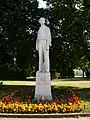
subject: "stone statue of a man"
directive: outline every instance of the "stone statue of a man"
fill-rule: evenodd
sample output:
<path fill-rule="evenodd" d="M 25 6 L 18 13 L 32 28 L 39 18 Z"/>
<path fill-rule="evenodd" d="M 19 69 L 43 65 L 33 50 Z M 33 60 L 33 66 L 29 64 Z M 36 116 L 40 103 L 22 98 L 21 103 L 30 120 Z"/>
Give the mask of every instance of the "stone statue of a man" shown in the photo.
<path fill-rule="evenodd" d="M 39 27 L 36 43 L 36 49 L 39 53 L 39 71 L 42 72 L 49 72 L 50 67 L 49 62 L 49 46 L 51 46 L 51 33 L 49 27 L 48 28 L 45 24 L 45 18 L 41 17 L 39 20 L 39 22 L 41 25 L 40 29 Z"/>

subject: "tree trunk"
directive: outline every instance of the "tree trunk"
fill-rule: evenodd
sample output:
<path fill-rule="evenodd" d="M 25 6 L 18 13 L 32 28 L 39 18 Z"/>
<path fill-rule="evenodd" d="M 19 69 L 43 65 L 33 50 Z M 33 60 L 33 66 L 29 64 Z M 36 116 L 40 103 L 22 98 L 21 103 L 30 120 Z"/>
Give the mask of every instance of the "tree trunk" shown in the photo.
<path fill-rule="evenodd" d="M 83 79 L 84 77 L 84 69 L 83 71 Z"/>

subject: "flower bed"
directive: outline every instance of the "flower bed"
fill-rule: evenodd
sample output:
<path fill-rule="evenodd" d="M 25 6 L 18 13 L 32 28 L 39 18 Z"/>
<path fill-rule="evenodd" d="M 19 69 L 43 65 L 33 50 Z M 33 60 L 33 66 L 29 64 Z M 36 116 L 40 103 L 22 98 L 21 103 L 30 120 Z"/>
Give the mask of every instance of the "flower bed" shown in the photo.
<path fill-rule="evenodd" d="M 4 97 L 0 100 L 0 113 L 6 113 L 4 112 L 9 113 L 64 113 L 79 112 L 83 111 L 85 106 L 83 101 L 76 95 L 76 93 L 70 90 L 68 91 L 68 95 L 64 96 L 66 95 L 58 96 L 59 97 L 55 96 L 54 95 L 54 99 L 51 101 L 50 102 L 47 98 L 43 100 L 43 99 L 39 98 L 41 99 L 36 100 L 32 99 L 31 96 L 26 95 L 23 90 L 24 89 L 20 89 L 14 92 L 12 92 L 8 95 Z"/>

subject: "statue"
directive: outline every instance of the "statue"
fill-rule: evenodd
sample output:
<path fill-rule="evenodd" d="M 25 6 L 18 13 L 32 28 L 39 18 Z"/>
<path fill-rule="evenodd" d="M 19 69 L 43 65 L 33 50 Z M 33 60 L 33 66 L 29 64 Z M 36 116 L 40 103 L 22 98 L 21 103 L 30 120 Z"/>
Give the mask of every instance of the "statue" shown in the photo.
<path fill-rule="evenodd" d="M 36 79 L 35 94 L 35 99 L 41 99 L 39 98 L 44 99 L 48 98 L 46 99 L 51 100 L 52 100 L 51 87 L 51 81 L 50 74 L 49 70 L 50 72 L 49 59 L 49 46 L 51 46 L 51 35 L 49 27 L 48 28 L 45 24 L 45 18 L 41 17 L 39 20 L 39 22 L 41 25 L 41 26 L 38 31 L 36 43 L 36 49 L 39 53 L 39 71 L 36 72 Z"/>
<path fill-rule="evenodd" d="M 50 68 L 49 59 L 49 46 L 51 46 L 51 33 L 49 27 L 48 28 L 45 24 L 45 18 L 41 17 L 39 20 L 39 22 L 41 25 L 40 29 L 39 27 L 36 43 L 36 49 L 39 53 L 39 72 L 49 72 Z"/>

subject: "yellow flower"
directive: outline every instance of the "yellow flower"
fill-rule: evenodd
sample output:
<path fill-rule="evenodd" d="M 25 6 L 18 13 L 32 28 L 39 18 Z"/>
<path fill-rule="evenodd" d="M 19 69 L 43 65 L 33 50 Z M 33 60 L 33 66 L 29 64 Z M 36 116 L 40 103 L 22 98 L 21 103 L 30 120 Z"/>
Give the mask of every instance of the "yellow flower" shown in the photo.
<path fill-rule="evenodd" d="M 17 109 L 13 109 L 14 113 L 16 110 Z"/>
<path fill-rule="evenodd" d="M 6 108 L 5 107 L 5 104 L 2 104 L 2 109 Z"/>
<path fill-rule="evenodd" d="M 69 103 L 70 107 L 72 104 L 70 101 Z"/>
<path fill-rule="evenodd" d="M 62 111 L 62 112 L 66 112 L 66 111 L 65 107 Z"/>
<path fill-rule="evenodd" d="M 42 105 L 38 106 L 38 110 L 42 111 L 44 108 L 44 106 L 40 106 Z"/>
<path fill-rule="evenodd" d="M 1 111 L 4 112 L 4 110 Z"/>
<path fill-rule="evenodd" d="M 58 107 L 55 107 L 54 110 L 57 111 L 58 111 Z"/>
<path fill-rule="evenodd" d="M 40 104 L 37 105 L 42 106 L 41 102 Z"/>
<path fill-rule="evenodd" d="M 43 105 L 45 108 L 49 106 L 46 104 Z"/>
<path fill-rule="evenodd" d="M 49 111 L 52 111 L 52 108 L 48 108 Z"/>
<path fill-rule="evenodd" d="M 34 109 L 37 109 L 37 104 L 34 104 Z"/>
<path fill-rule="evenodd" d="M 63 109 L 63 106 L 58 104 L 57 103 L 58 108 Z"/>

